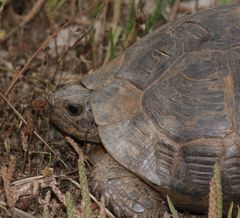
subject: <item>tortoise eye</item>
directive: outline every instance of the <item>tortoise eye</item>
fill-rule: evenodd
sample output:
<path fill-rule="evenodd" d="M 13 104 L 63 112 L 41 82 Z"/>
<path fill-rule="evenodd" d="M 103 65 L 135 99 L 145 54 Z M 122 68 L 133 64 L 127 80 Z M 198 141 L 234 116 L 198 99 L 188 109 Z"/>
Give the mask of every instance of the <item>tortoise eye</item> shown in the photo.
<path fill-rule="evenodd" d="M 79 115 L 82 111 L 82 107 L 80 105 L 74 104 L 69 104 L 67 107 L 67 109 L 69 113 L 71 116 L 75 116 Z"/>

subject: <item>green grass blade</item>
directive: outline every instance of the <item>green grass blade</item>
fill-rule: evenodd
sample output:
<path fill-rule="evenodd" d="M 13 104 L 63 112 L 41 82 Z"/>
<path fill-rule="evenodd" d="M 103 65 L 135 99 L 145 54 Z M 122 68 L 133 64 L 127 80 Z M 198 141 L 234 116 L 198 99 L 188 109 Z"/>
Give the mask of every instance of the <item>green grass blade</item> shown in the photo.
<path fill-rule="evenodd" d="M 114 31 L 111 29 L 109 34 L 110 48 L 110 60 L 112 60 L 116 55 L 116 51 L 115 47 L 119 39 L 121 32 L 121 28 L 117 26 L 116 27 Z"/>
<path fill-rule="evenodd" d="M 70 192 L 67 192 L 66 195 L 66 205 L 68 218 L 74 218 L 74 211 L 73 200 L 71 195 Z"/>
<path fill-rule="evenodd" d="M 158 0 L 157 3 L 156 7 L 152 15 L 150 15 L 146 23 L 146 27 L 145 32 L 147 33 L 153 30 L 157 22 L 160 18 L 162 14 L 162 10 L 163 2 L 165 1 Z"/>
<path fill-rule="evenodd" d="M 100 2 L 98 3 L 97 3 L 93 10 L 93 11 L 91 15 L 92 18 L 96 18 L 103 10 L 104 6 L 104 4 Z"/>
<path fill-rule="evenodd" d="M 107 50 L 105 58 L 104 63 L 107 63 L 108 61 L 113 59 L 116 55 L 116 45 L 119 41 L 119 40 L 121 33 L 122 29 L 120 28 L 122 27 L 116 26 L 114 30 L 110 29 L 109 36 L 109 41 Z"/>
<path fill-rule="evenodd" d="M 47 1 L 47 5 L 51 10 L 54 9 L 55 10 L 61 7 L 65 1 L 66 0 L 49 0 Z"/>
<path fill-rule="evenodd" d="M 217 201 L 217 214 L 218 212 L 217 216 L 218 218 L 222 218 L 222 194 L 221 177 L 221 172 L 219 163 L 217 163 L 215 164 L 214 173 L 214 177 L 216 184 Z"/>
<path fill-rule="evenodd" d="M 113 20 L 112 18 L 114 27 L 114 29 L 116 25 L 117 26 L 120 19 L 121 13 L 121 7 L 122 3 L 121 5 L 121 0 L 114 0 L 113 11 Z"/>
<path fill-rule="evenodd" d="M 227 218 L 232 218 L 233 204 L 233 203 L 232 201 L 228 211 L 228 215 Z"/>
<path fill-rule="evenodd" d="M 9 0 L 0 0 L 0 6 L 1 10 L 8 2 L 9 4 Z"/>
<path fill-rule="evenodd" d="M 240 207 L 238 206 L 237 205 L 238 210 L 237 217 L 235 218 L 240 218 Z"/>
<path fill-rule="evenodd" d="M 221 5 L 225 5 L 232 2 L 230 1 L 232 0 L 221 0 L 220 3 Z"/>
<path fill-rule="evenodd" d="M 215 178 L 213 177 L 210 182 L 209 185 L 209 197 L 208 214 L 208 218 L 217 218 L 217 213 L 218 215 L 217 208 L 217 196 L 216 185 Z"/>
<path fill-rule="evenodd" d="M 91 202 L 89 192 L 87 177 L 86 176 L 83 158 L 83 154 L 82 157 L 78 162 L 79 174 L 79 176 L 81 189 L 82 195 L 82 202 L 84 217 L 87 218 L 92 218 L 92 213 Z"/>
<path fill-rule="evenodd" d="M 179 217 L 178 213 L 173 204 L 171 200 L 167 194 L 167 200 L 170 211 L 173 217 L 174 218 L 179 218 Z"/>
<path fill-rule="evenodd" d="M 132 0 L 131 3 L 128 14 L 128 18 L 125 31 L 125 39 L 127 39 L 134 26 L 135 20 L 134 22 L 135 12 L 136 14 L 135 9 L 135 0 Z"/>
<path fill-rule="evenodd" d="M 175 0 L 157 0 L 156 6 L 154 11 L 152 15 L 151 14 L 147 20 L 146 25 L 145 32 L 148 33 L 155 29 L 156 25 L 161 18 L 165 23 L 166 21 L 166 19 L 163 12 L 164 12 L 165 8 L 170 4 L 173 4 Z"/>
<path fill-rule="evenodd" d="M 114 44 L 113 33 L 112 28 L 109 33 L 110 48 L 110 60 L 114 58 L 115 56 L 115 48 Z"/>

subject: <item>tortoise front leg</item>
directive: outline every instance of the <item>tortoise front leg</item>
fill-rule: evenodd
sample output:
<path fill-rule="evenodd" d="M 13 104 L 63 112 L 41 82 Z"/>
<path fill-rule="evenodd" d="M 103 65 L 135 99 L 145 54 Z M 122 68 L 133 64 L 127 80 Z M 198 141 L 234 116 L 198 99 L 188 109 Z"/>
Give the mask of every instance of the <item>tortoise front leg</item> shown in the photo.
<path fill-rule="evenodd" d="M 132 173 L 120 165 L 108 154 L 104 154 L 104 156 L 101 160 L 96 163 L 91 173 L 90 187 L 93 192 L 99 197 L 102 195 L 104 198 L 106 206 L 118 217 L 145 217 L 143 218 L 152 217 L 163 217 L 163 215 L 166 210 L 162 202 L 163 202 L 159 194 L 136 176 Z"/>

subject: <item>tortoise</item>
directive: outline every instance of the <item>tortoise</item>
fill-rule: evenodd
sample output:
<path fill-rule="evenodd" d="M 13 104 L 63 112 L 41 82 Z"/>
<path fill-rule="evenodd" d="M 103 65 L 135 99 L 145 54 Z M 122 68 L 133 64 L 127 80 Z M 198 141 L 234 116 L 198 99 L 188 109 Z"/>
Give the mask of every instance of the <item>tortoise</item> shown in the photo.
<path fill-rule="evenodd" d="M 207 210 L 208 204 L 209 183 L 213 175 L 214 164 L 219 163 L 221 171 L 224 206 L 233 201 L 240 204 L 240 24 L 240 3 L 227 6 L 201 11 L 193 15 L 189 15 L 167 24 L 147 35 L 128 48 L 125 53 L 99 69 L 84 76 L 79 84 L 73 84 L 56 91 L 51 98 L 50 103 L 51 112 L 50 119 L 59 129 L 71 136 L 99 145 L 92 153 L 95 165 L 91 173 L 90 185 L 93 191 L 104 197 L 106 203 L 117 217 L 163 217 L 164 200 L 168 194 L 176 207 L 193 211 L 203 212 Z M 101 143 L 105 150 L 101 150 Z"/>

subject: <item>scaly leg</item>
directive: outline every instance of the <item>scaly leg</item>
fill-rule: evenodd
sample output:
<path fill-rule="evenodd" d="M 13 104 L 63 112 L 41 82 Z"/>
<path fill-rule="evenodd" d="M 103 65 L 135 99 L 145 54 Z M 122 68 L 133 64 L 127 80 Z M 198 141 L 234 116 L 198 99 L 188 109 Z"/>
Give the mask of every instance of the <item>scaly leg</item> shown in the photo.
<path fill-rule="evenodd" d="M 167 211 L 160 196 L 158 192 L 157 192 L 141 180 L 135 175 L 123 167 L 119 164 L 108 154 L 104 154 L 104 156 L 101 160 L 96 163 L 91 173 L 91 177 L 90 186 L 91 190 L 99 197 L 102 195 L 104 198 L 106 206 L 118 217 L 141 217 L 146 218 L 163 217 L 164 212 Z"/>

